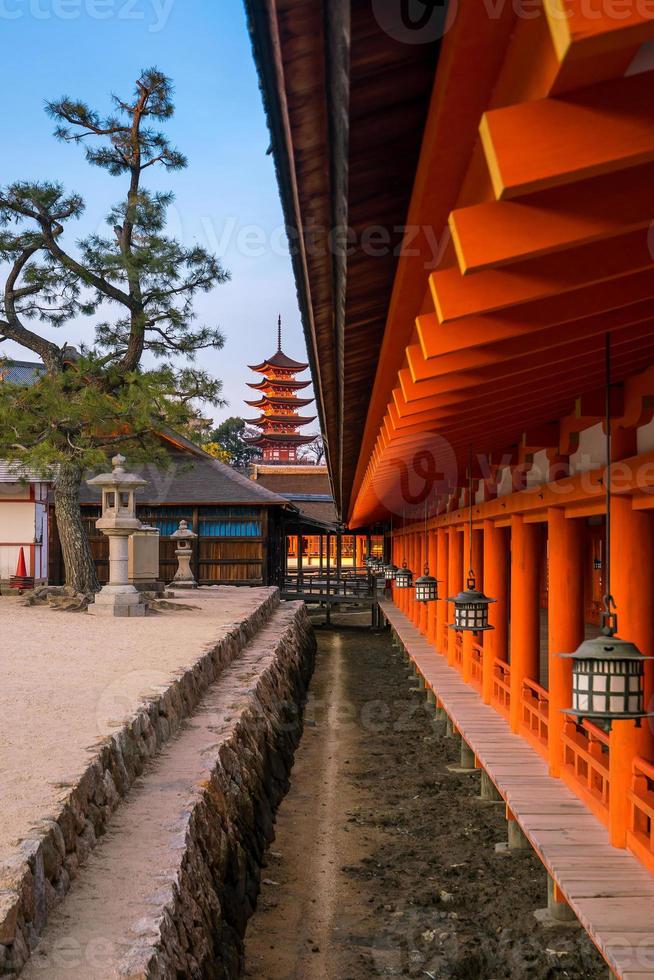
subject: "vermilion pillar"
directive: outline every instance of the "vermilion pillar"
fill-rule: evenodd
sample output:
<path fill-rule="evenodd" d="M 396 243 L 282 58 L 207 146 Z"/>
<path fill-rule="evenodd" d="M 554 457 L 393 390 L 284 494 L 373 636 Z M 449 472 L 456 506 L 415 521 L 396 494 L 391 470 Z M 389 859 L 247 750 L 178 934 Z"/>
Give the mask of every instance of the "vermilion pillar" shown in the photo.
<path fill-rule="evenodd" d="M 510 662 L 511 666 L 510 687 L 511 692 L 510 721 L 512 730 L 517 733 L 520 726 L 523 680 L 527 678 L 537 680 L 539 675 L 539 647 L 540 643 L 539 602 L 539 555 L 540 534 L 538 525 L 525 523 L 521 516 L 513 516 L 511 527 L 511 604 L 510 627 Z"/>
<path fill-rule="evenodd" d="M 464 565 L 462 579 L 466 582 L 471 566 L 474 567 L 474 532 L 472 532 L 468 523 L 465 524 L 463 534 L 463 561 Z M 475 634 L 468 632 L 464 632 L 462 636 L 462 677 L 465 682 L 469 683 L 471 678 L 471 667 L 473 643 L 475 642 L 476 638 Z M 472 559 L 470 554 L 471 542 L 471 533 L 472 535 L 472 542 L 473 554 Z"/>
<path fill-rule="evenodd" d="M 409 567 L 413 573 L 414 581 L 416 576 L 416 570 L 419 563 L 419 541 L 414 531 L 410 536 L 409 561 Z M 410 587 L 407 591 L 408 609 L 410 618 L 415 626 L 416 620 L 416 607 L 414 589 Z"/>
<path fill-rule="evenodd" d="M 437 578 L 438 560 L 438 548 L 439 538 L 436 531 L 432 530 L 429 533 L 428 564 L 430 575 Z M 432 644 L 436 645 L 437 613 L 438 602 L 431 602 L 428 606 L 427 637 Z"/>
<path fill-rule="evenodd" d="M 423 575 L 425 567 L 428 563 L 428 551 L 429 547 L 428 538 L 426 541 L 424 532 L 420 536 L 420 565 L 418 569 L 418 577 Z M 426 636 L 428 631 L 428 604 L 422 603 L 418 603 L 419 615 L 419 628 L 422 634 Z"/>
<path fill-rule="evenodd" d="M 448 563 L 448 594 L 445 599 L 456 594 L 462 589 L 463 583 L 463 534 L 457 529 L 451 527 L 448 531 L 449 536 Z M 448 637 L 448 662 L 452 665 L 455 661 L 455 656 L 457 636 L 455 630 L 450 630 Z M 448 622 L 453 622 L 453 606 L 447 602 L 447 610 Z"/>
<path fill-rule="evenodd" d="M 584 638 L 584 601 L 583 522 L 577 519 L 566 519 L 563 509 L 549 508 L 548 513 L 549 578 L 548 587 L 548 610 L 549 718 L 549 764 L 551 775 L 560 775 L 563 754 L 561 741 L 565 722 L 564 710 L 572 705 L 572 665 L 570 660 L 563 659 L 556 654 L 574 652 Z"/>
<path fill-rule="evenodd" d="M 612 592 L 617 605 L 619 636 L 636 644 L 644 655 L 654 655 L 654 608 L 652 601 L 654 586 L 654 519 L 651 512 L 633 511 L 631 497 L 614 497 L 612 504 L 611 578 Z M 639 729 L 633 721 L 615 721 L 613 725 L 610 738 L 610 789 L 609 832 L 613 846 L 624 847 L 630 818 L 627 790 L 631 786 L 633 757 L 640 755 L 652 758 L 652 731 L 649 722 L 645 721 Z M 647 664 L 646 707 L 652 711 L 652 664 Z"/>
<path fill-rule="evenodd" d="M 482 696 L 485 703 L 490 703 L 492 698 L 494 663 L 496 659 L 508 660 L 508 615 L 509 601 L 508 578 L 508 544 L 506 531 L 495 526 L 491 520 L 485 520 L 484 525 L 484 564 L 483 589 L 488 596 L 497 600 L 489 606 L 489 623 L 495 628 L 484 635 L 483 684 Z"/>
<path fill-rule="evenodd" d="M 436 576 L 439 581 L 439 594 L 442 599 L 436 604 L 436 647 L 440 653 L 446 655 L 448 651 L 448 646 L 444 639 L 447 633 L 448 613 L 448 604 L 446 600 L 449 594 L 449 577 L 448 573 L 449 565 L 449 533 L 445 528 L 437 530 L 438 542 L 437 569 Z"/>

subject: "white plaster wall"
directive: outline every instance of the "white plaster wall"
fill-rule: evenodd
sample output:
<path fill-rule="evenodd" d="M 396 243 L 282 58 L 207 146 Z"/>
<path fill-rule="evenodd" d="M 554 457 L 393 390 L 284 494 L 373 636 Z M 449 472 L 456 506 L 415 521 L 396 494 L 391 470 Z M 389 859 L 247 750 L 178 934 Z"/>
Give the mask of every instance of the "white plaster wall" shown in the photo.
<path fill-rule="evenodd" d="M 579 432 L 579 445 L 577 451 L 569 456 L 570 476 L 603 467 L 605 459 L 605 438 L 601 422 Z"/>
<path fill-rule="evenodd" d="M 30 494 L 30 485 L 23 483 L 12 483 L 0 482 L 0 503 L 4 500 L 29 500 Z"/>
<path fill-rule="evenodd" d="M 0 546 L 0 580 L 8 581 L 10 577 L 15 574 L 19 555 L 19 547 L 14 547 Z M 28 549 L 24 549 L 28 575 L 31 574 L 30 565 L 30 555 Z"/>
<path fill-rule="evenodd" d="M 649 423 L 637 429 L 637 451 L 639 454 L 654 450 L 654 418 Z"/>
<path fill-rule="evenodd" d="M 513 484 L 511 467 L 507 466 L 501 470 L 501 477 L 498 483 L 498 497 L 501 497 L 509 495 L 513 493 Z"/>
<path fill-rule="evenodd" d="M 527 488 L 539 486 L 549 481 L 549 468 L 550 466 L 547 451 L 543 449 L 538 451 L 534 454 L 532 467 L 527 471 L 526 480 Z"/>
<path fill-rule="evenodd" d="M 22 502 L 9 502 L 0 500 L 0 542 L 24 544 L 34 542 L 35 536 L 35 503 L 30 501 Z"/>
<path fill-rule="evenodd" d="M 0 579 L 6 580 L 15 573 L 20 549 L 23 544 L 28 575 L 32 573 L 29 546 L 35 539 L 35 530 L 36 508 L 34 503 L 30 501 L 11 502 L 0 499 Z"/>

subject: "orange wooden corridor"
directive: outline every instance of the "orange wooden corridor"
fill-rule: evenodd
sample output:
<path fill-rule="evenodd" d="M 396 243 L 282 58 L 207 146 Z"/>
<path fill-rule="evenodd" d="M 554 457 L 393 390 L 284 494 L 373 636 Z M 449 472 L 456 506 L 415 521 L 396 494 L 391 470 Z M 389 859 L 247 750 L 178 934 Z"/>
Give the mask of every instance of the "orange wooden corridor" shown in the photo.
<path fill-rule="evenodd" d="M 625 980 L 654 979 L 654 879 L 630 853 L 611 846 L 606 828 L 560 780 L 550 777 L 546 763 L 522 737 L 512 733 L 506 720 L 495 709 L 483 703 L 480 696 L 461 676 L 392 602 L 385 600 L 379 603 L 384 616 L 407 652 L 418 671 L 505 800 L 507 806 L 565 898 L 615 974 Z"/>

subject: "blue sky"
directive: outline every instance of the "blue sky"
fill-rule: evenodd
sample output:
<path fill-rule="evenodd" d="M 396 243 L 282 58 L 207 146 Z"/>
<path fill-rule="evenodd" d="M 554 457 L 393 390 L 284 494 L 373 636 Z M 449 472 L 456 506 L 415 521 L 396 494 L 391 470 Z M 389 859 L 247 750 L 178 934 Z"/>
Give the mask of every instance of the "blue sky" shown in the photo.
<path fill-rule="evenodd" d="M 225 349 L 202 357 L 206 368 L 223 381 L 230 407 L 215 412 L 217 419 L 250 412 L 243 404 L 250 375 L 246 367 L 275 351 L 277 313 L 284 317 L 284 347 L 291 356 L 304 358 L 305 350 L 272 159 L 266 155 L 269 139 L 241 0 L 0 0 L 0 31 L 3 41 L 3 84 L 0 90 L 1 119 L 13 138 L 3 143 L 0 184 L 19 179 L 58 179 L 84 196 L 88 210 L 75 229 L 75 238 L 99 228 L 109 207 L 122 193 L 122 182 L 87 164 L 80 149 L 59 143 L 52 136 L 53 123 L 42 110 L 45 98 L 80 97 L 100 110 L 109 109 L 109 92 L 128 96 L 141 69 L 155 65 L 172 78 L 176 89 L 176 116 L 166 127 L 167 134 L 189 157 L 188 170 L 148 180 L 151 186 L 170 187 L 177 197 L 170 215 L 169 230 L 189 245 L 196 240 L 220 256 L 233 281 L 196 300 L 199 319 L 220 325 L 226 337 Z M 58 332 L 57 341 L 79 341 L 90 328 L 86 324 L 67 327 Z M 29 352 L 5 345 L 2 352 L 31 359 Z"/>

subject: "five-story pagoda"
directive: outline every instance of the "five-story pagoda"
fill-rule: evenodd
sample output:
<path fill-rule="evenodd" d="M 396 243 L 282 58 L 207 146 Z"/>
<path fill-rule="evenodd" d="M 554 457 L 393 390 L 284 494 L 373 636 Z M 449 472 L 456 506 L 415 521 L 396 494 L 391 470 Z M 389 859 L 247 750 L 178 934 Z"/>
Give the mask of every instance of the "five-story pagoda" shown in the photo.
<path fill-rule="evenodd" d="M 295 376 L 309 368 L 307 364 L 292 359 L 282 352 L 281 317 L 278 322 L 278 347 L 275 354 L 258 365 L 250 365 L 250 369 L 264 376 L 263 380 L 248 386 L 262 393 L 259 400 L 245 403 L 260 410 L 261 414 L 255 419 L 247 419 L 247 423 L 259 429 L 260 435 L 247 440 L 253 445 L 262 449 L 264 463 L 298 463 L 297 449 L 314 441 L 315 436 L 304 436 L 298 430 L 314 421 L 317 416 L 302 416 L 297 411 L 313 403 L 313 399 L 301 398 L 296 394 L 310 386 L 310 381 L 298 381 Z"/>

